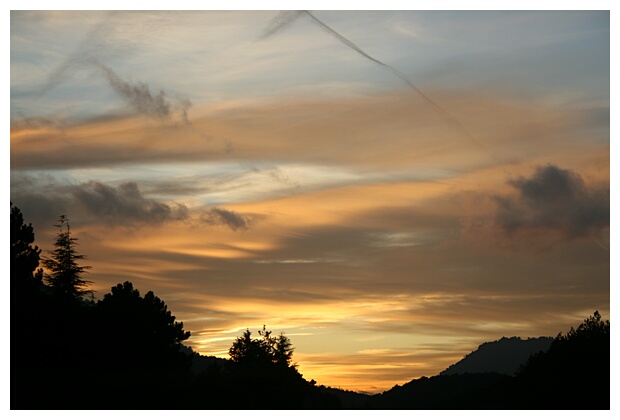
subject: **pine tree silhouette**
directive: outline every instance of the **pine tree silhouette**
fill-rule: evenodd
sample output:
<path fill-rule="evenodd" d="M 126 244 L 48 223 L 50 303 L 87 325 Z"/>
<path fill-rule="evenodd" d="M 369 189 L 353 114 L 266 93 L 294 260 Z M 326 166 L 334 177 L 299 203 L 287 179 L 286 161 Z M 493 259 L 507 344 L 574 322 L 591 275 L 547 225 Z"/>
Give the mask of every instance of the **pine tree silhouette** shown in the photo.
<path fill-rule="evenodd" d="M 44 279 L 52 289 L 60 294 L 70 298 L 77 299 L 87 297 L 94 299 L 94 291 L 88 288 L 92 282 L 82 278 L 83 273 L 87 272 L 91 267 L 78 265 L 78 261 L 87 257 L 77 252 L 76 247 L 78 238 L 72 237 L 70 227 L 69 220 L 65 215 L 61 215 L 58 224 L 54 225 L 60 229 L 54 244 L 55 249 L 49 252 L 51 258 L 43 258 L 41 263 L 49 271 L 44 275 Z"/>

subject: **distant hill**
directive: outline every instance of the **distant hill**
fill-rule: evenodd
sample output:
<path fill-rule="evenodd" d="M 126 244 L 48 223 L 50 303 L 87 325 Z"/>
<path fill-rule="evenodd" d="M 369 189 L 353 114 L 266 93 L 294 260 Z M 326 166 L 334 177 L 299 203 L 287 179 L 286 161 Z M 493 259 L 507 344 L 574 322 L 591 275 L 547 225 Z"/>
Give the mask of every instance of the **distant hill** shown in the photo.
<path fill-rule="evenodd" d="M 525 363 L 531 355 L 541 352 L 548 351 L 554 338 L 549 337 L 529 338 L 524 340 L 519 337 L 513 337 L 509 338 L 503 337 L 501 339 L 493 342 L 487 342 L 480 345 L 478 349 L 467 355 L 457 363 L 452 365 L 440 373 L 441 376 L 457 374 L 472 373 L 488 373 L 493 372 L 507 375 L 514 376 L 521 365 Z"/>

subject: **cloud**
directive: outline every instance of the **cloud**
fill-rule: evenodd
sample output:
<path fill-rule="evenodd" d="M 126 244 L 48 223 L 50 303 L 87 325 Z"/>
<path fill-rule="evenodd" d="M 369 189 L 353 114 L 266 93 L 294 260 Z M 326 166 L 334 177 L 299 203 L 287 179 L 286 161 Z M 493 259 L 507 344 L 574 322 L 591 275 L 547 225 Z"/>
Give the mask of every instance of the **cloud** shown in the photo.
<path fill-rule="evenodd" d="M 110 87 L 124 98 L 123 99 L 139 113 L 152 118 L 163 119 L 169 118 L 173 112 L 178 112 L 182 121 L 187 124 L 189 121 L 187 113 L 192 104 L 188 98 L 179 97 L 172 103 L 162 89 L 158 94 L 151 94 L 148 84 L 141 82 L 137 82 L 133 84 L 121 79 L 110 67 L 102 64 L 100 60 L 106 60 L 119 54 L 125 54 L 131 51 L 134 42 L 129 35 L 144 29 L 150 33 L 155 30 L 161 25 L 165 15 L 149 14 L 143 15 L 139 20 L 136 15 L 126 14 L 127 18 L 115 12 L 106 12 L 101 21 L 93 25 L 91 29 L 73 52 L 49 74 L 45 83 L 38 93 L 40 97 L 59 85 L 71 79 L 79 72 L 94 66 L 102 71 Z"/>
<path fill-rule="evenodd" d="M 46 129 L 62 131 L 65 124 L 60 119 L 51 117 L 27 117 L 21 113 L 20 114 L 21 120 L 11 120 L 11 132 L 18 132 L 22 130 L 41 130 Z"/>
<path fill-rule="evenodd" d="M 315 259 L 296 259 L 274 260 L 255 260 L 254 262 L 258 264 L 312 264 L 335 263 L 342 261 L 337 259 L 321 258 Z"/>
<path fill-rule="evenodd" d="M 517 190 L 518 197 L 500 196 L 494 197 L 499 207 L 494 221 L 508 233 L 513 233 L 530 229 L 554 230 L 559 232 L 567 239 L 589 237 L 592 233 L 597 232 L 609 226 L 610 214 L 609 189 L 605 190 L 592 188 L 585 184 L 579 173 L 568 169 L 563 169 L 553 165 L 539 166 L 531 177 L 521 177 L 507 181 L 509 185 Z"/>
<path fill-rule="evenodd" d="M 50 175 L 37 177 L 27 176 L 15 176 L 11 181 L 11 199 L 38 227 L 51 226 L 56 218 L 61 214 L 66 214 L 80 224 L 91 222 L 94 216 L 97 221 L 102 221 L 111 225 L 160 224 L 168 221 L 185 220 L 189 218 L 188 208 L 183 204 L 167 204 L 157 200 L 144 197 L 135 182 L 128 182 L 115 186 L 96 181 L 73 184 L 67 179 L 57 179 Z"/>
<path fill-rule="evenodd" d="M 188 218 L 188 208 L 182 204 L 172 206 L 153 199 L 147 199 L 141 193 L 136 183 L 132 182 L 122 183 L 117 188 L 95 181 L 91 181 L 74 187 L 72 193 L 75 198 L 88 209 L 90 213 L 96 215 L 116 224 L 124 224 L 128 221 L 137 221 L 156 224 L 171 220 L 182 220 Z"/>
<path fill-rule="evenodd" d="M 61 214 L 71 216 L 72 213 L 68 211 L 67 195 L 55 178 L 49 175 L 36 177 L 30 176 L 11 176 L 11 202 L 21 210 L 26 220 L 34 226 L 37 235 L 43 230 L 53 225 Z"/>
<path fill-rule="evenodd" d="M 233 106 L 225 110 L 193 116 L 191 126 L 183 124 L 144 124 L 142 116 L 117 116 L 64 124 L 62 132 L 52 127 L 29 129 L 21 122 L 11 121 L 11 169 L 42 169 L 98 166 L 109 167 L 129 162 L 136 163 L 173 161 L 180 162 L 208 162 L 230 157 L 222 150 L 221 141 L 234 139 L 234 159 L 256 167 L 256 162 L 286 162 L 331 166 L 349 164 L 382 171 L 388 166 L 394 170 L 453 171 L 489 165 L 489 155 L 461 140 L 424 103 L 412 103 L 410 92 L 376 95 L 366 98 L 312 100 L 305 98 L 287 101 L 283 104 L 259 103 L 244 107 Z M 544 156 L 546 161 L 561 162 L 576 151 L 591 153 L 603 149 L 608 152 L 608 144 L 593 142 L 583 149 L 583 135 L 591 135 L 591 131 L 585 132 L 584 127 L 601 128 L 599 116 L 567 109 L 551 108 L 520 101 L 498 100 L 476 94 L 452 94 L 445 92 L 440 95 L 444 102 L 476 126 L 481 139 L 495 151 L 501 152 L 506 160 L 522 159 L 533 154 Z M 283 176 L 274 171 L 270 176 L 288 184 Z M 212 141 L 205 141 L 202 132 L 209 132 Z M 268 164 L 258 166 L 264 171 Z"/>
<path fill-rule="evenodd" d="M 212 225 L 225 225 L 234 231 L 241 230 L 247 230 L 253 222 L 253 219 L 247 216 L 242 215 L 236 212 L 216 207 L 203 214 L 201 219 L 204 223 Z"/>
<path fill-rule="evenodd" d="M 121 79 L 112 69 L 94 59 L 94 64 L 102 70 L 110 86 L 119 94 L 139 113 L 149 117 L 163 120 L 170 117 L 175 108 L 180 111 L 181 117 L 185 123 L 189 122 L 187 114 L 187 110 L 193 105 L 188 98 L 179 98 L 176 105 L 171 104 L 163 90 L 156 95 L 151 94 L 148 84 L 141 82 L 133 84 Z"/>
<path fill-rule="evenodd" d="M 93 25 L 91 29 L 73 52 L 49 74 L 45 83 L 38 93 L 42 96 L 62 83 L 72 78 L 76 72 L 90 65 L 96 54 L 100 54 L 104 52 L 105 48 L 105 35 L 109 33 L 111 26 L 111 22 L 114 12 L 107 12 L 101 21 Z"/>

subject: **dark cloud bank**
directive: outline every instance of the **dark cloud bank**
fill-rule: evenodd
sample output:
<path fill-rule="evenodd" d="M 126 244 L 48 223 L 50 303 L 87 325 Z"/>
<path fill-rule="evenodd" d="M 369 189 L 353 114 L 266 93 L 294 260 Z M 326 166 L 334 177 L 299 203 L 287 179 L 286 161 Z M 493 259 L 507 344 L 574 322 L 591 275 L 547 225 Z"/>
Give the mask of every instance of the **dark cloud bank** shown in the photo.
<path fill-rule="evenodd" d="M 182 203 L 168 204 L 158 200 L 145 197 L 135 182 L 128 182 L 113 186 L 97 181 L 91 181 L 79 184 L 65 184 L 48 175 L 44 177 L 20 177 L 12 179 L 11 192 L 11 201 L 37 226 L 51 226 L 60 214 L 65 214 L 73 218 L 89 220 L 94 223 L 103 222 L 112 225 L 157 225 L 167 222 L 189 220 L 190 210 Z M 219 225 L 226 226 L 234 231 L 249 229 L 253 218 L 232 211 L 216 207 L 204 212 L 201 222 L 211 225 Z"/>
<path fill-rule="evenodd" d="M 559 232 L 567 239 L 584 238 L 609 226 L 610 220 L 610 204 L 609 189 L 597 189 L 587 186 L 577 172 L 552 165 L 536 168 L 535 173 L 530 177 L 521 177 L 507 181 L 518 193 L 518 197 L 504 196 L 495 197 L 498 208 L 495 222 L 508 233 L 513 233 L 527 229 L 550 229 Z"/>
<path fill-rule="evenodd" d="M 135 182 L 121 183 L 117 188 L 95 181 L 91 181 L 74 187 L 72 193 L 77 200 L 88 209 L 91 214 L 101 217 L 110 221 L 118 220 L 137 221 L 148 223 L 160 223 L 171 220 L 182 220 L 188 218 L 188 209 L 184 204 L 177 204 L 173 206 L 152 199 L 148 199 L 143 196 Z"/>

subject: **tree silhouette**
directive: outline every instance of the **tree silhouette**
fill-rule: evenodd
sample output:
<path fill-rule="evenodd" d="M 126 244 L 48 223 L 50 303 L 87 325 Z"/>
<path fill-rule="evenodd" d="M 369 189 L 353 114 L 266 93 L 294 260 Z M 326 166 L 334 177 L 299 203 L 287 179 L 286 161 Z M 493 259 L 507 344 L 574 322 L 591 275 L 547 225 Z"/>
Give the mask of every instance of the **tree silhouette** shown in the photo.
<path fill-rule="evenodd" d="M 233 386 L 237 395 L 243 395 L 243 401 L 236 401 L 233 407 L 262 409 L 273 408 L 287 409 L 300 408 L 307 406 L 319 406 L 329 403 L 320 393 L 313 383 L 306 381 L 298 370 L 296 364 L 291 363 L 291 358 L 294 350 L 289 339 L 283 333 L 275 337 L 264 325 L 262 329 L 258 331 L 259 338 L 253 339 L 250 330 L 246 329 L 243 334 L 234 341 L 229 351 L 230 361 L 228 372 L 231 376 Z"/>
<path fill-rule="evenodd" d="M 128 282 L 112 287 L 111 293 L 105 295 L 103 299 L 97 303 L 97 308 L 101 311 L 107 325 L 111 327 L 111 339 L 115 340 L 120 346 L 132 348 L 136 351 L 140 350 L 150 353 L 178 353 L 181 342 L 189 338 L 191 333 L 183 330 L 183 323 L 177 321 L 168 309 L 166 304 L 151 291 L 147 292 L 142 298 L 138 289 L 134 289 L 132 282 Z"/>
<path fill-rule="evenodd" d="M 91 266 L 82 266 L 78 265 L 78 261 L 87 258 L 83 255 L 76 252 L 77 238 L 71 236 L 69 220 L 65 215 L 61 215 L 58 224 L 54 225 L 59 229 L 54 245 L 55 249 L 49 252 L 51 257 L 42 259 L 42 264 L 49 271 L 44 276 L 45 280 L 53 290 L 61 295 L 75 299 L 86 297 L 94 298 L 93 291 L 87 288 L 93 282 L 82 279 L 82 274 L 89 270 Z"/>
<path fill-rule="evenodd" d="M 230 358 L 233 362 L 242 363 L 248 363 L 259 362 L 265 360 L 269 360 L 264 350 L 260 340 L 252 339 L 250 330 L 246 329 L 241 337 L 238 337 L 233 343 L 229 351 Z"/>
<path fill-rule="evenodd" d="M 106 374 L 98 386 L 105 392 L 113 388 L 118 396 L 108 395 L 116 400 L 109 405 L 116 408 L 130 409 L 151 407 L 171 409 L 182 406 L 182 395 L 190 367 L 190 356 L 181 351 L 181 342 L 190 337 L 190 331 L 184 331 L 182 322 L 178 322 L 168 309 L 167 305 L 150 290 L 143 297 L 130 281 L 114 286 L 96 305 L 97 321 L 97 366 Z"/>
<path fill-rule="evenodd" d="M 276 363 L 286 366 L 290 366 L 296 367 L 297 365 L 293 363 L 291 366 L 292 356 L 294 349 L 291 342 L 289 338 L 285 336 L 281 333 L 277 338 L 275 342 L 274 351 L 274 359 Z"/>
<path fill-rule="evenodd" d="M 610 399 L 610 322 L 602 320 L 599 312 L 595 311 L 593 315 L 584 320 L 577 329 L 571 328 L 567 334 L 560 333 L 553 342 L 548 352 L 532 356 L 522 368 L 517 376 L 517 389 L 526 408 L 550 409 L 609 409 Z"/>
<path fill-rule="evenodd" d="M 585 319 L 576 330 L 572 326 L 569 331 L 569 332 L 564 335 L 560 333 L 556 338 L 557 343 L 554 344 L 557 346 L 569 342 L 575 342 L 602 339 L 602 340 L 609 339 L 610 329 L 610 320 L 603 321 L 599 312 L 595 311 L 593 315 Z"/>
<path fill-rule="evenodd" d="M 250 330 L 246 329 L 241 337 L 236 338 L 229 350 L 229 354 L 233 362 L 244 364 L 276 364 L 288 367 L 296 367 L 296 364 L 290 365 L 294 348 L 289 340 L 283 333 L 276 337 L 273 336 L 271 331 L 267 330 L 265 325 L 263 329 L 258 331 L 261 339 L 252 339 Z"/>
<path fill-rule="evenodd" d="M 32 246 L 35 238 L 33 228 L 31 224 L 25 225 L 21 211 L 11 203 L 10 224 L 10 232 L 11 242 L 10 259 L 11 287 L 22 290 L 24 286 L 36 284 L 41 284 L 42 276 L 42 270 L 40 269 L 35 272 L 39 264 L 40 252 L 42 251 L 36 246 Z"/>

